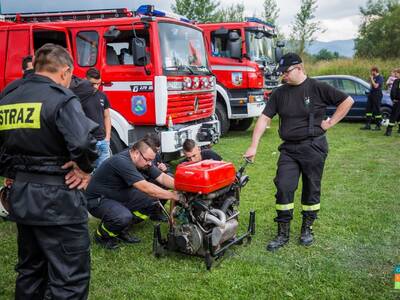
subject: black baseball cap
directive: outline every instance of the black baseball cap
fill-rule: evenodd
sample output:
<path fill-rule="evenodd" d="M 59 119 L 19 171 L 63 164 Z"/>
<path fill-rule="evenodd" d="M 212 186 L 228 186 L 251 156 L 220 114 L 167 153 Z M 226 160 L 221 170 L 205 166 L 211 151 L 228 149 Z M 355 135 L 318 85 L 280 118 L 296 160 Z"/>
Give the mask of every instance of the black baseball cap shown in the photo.
<path fill-rule="evenodd" d="M 281 73 L 286 71 L 290 66 L 296 65 L 302 63 L 302 60 L 300 56 L 295 53 L 288 53 L 284 55 L 283 55 L 279 62 L 278 66 L 277 71 Z"/>

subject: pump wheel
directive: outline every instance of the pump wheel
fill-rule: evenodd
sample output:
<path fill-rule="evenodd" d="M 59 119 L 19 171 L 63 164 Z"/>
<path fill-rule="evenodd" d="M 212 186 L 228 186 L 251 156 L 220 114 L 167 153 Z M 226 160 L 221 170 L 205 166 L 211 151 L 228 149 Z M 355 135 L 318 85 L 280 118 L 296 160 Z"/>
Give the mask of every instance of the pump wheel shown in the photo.
<path fill-rule="evenodd" d="M 229 130 L 230 126 L 230 121 L 228 118 L 227 112 L 224 106 L 219 102 L 217 102 L 216 105 L 216 109 L 215 113 L 220 123 L 221 132 L 221 136 L 226 135 L 226 134 Z"/>
<path fill-rule="evenodd" d="M 244 118 L 246 119 L 231 120 L 230 129 L 230 130 L 239 131 L 245 131 L 251 126 L 253 122 L 253 118 Z"/>

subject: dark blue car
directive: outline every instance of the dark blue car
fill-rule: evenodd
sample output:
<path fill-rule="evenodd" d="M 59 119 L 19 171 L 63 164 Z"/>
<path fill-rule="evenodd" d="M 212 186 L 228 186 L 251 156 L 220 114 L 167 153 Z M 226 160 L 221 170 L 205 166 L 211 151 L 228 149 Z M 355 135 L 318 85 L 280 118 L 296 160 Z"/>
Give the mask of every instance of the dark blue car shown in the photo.
<path fill-rule="evenodd" d="M 369 90 L 370 85 L 365 81 L 357 77 L 345 75 L 326 75 L 322 76 L 317 76 L 313 78 L 327 83 L 343 91 L 354 99 L 355 102 L 348 114 L 345 118 L 352 119 L 361 119 L 365 118 L 365 111 Z M 385 91 L 383 91 L 383 96 L 381 104 L 382 122 L 384 124 L 388 123 L 393 104 L 390 98 L 390 95 Z M 336 108 L 334 107 L 328 107 L 327 115 L 332 115 Z"/>

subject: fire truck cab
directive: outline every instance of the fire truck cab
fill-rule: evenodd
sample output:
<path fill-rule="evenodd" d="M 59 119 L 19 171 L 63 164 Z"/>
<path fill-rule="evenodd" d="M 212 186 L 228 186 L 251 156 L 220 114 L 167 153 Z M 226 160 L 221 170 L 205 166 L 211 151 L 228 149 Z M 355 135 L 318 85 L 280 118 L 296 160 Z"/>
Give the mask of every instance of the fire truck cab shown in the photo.
<path fill-rule="evenodd" d="M 207 23 L 198 25 L 204 30 L 207 43 L 207 50 L 212 70 L 217 79 L 217 93 L 216 114 L 221 124 L 221 134 L 225 134 L 229 129 L 238 130 L 246 130 L 251 126 L 253 119 L 261 114 L 265 106 L 265 102 L 271 89 L 278 85 L 278 76 L 273 75 L 276 63 L 273 39 L 276 35 L 274 26 L 256 18 L 246 18 L 246 22 L 222 23 Z"/>
<path fill-rule="evenodd" d="M 152 6 L 146 5 L 133 12 L 123 9 L 53 13 L 5 15 L 0 23 L 0 90 L 12 81 L 21 77 L 21 61 L 25 55 L 33 55 L 36 50 L 46 43 L 58 44 L 68 49 L 74 58 L 74 75 L 83 78 L 90 67 L 95 67 L 100 70 L 103 83 L 102 90 L 107 94 L 111 106 L 112 128 L 111 148 L 113 152 L 118 152 L 149 132 L 157 132 L 161 140 L 161 149 L 164 154 L 175 154 L 180 150 L 185 139 L 192 138 L 202 145 L 216 142 L 219 137 L 219 122 L 213 117 L 215 108 L 215 79 L 209 67 L 202 30 L 178 16 L 170 16 L 163 12 L 157 11 Z"/>

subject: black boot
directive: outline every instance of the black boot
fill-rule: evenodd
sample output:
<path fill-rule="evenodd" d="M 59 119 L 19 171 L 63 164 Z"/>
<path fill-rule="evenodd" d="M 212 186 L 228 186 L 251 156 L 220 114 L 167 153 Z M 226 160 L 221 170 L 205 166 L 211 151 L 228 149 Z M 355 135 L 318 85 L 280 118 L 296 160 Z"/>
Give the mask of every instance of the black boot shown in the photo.
<path fill-rule="evenodd" d="M 94 234 L 94 238 L 95 242 L 104 248 L 108 249 L 109 250 L 114 250 L 118 248 L 119 247 L 118 243 L 118 239 L 117 239 L 115 234 L 106 229 L 103 223 L 100 223 L 98 228 L 95 232 Z"/>
<path fill-rule="evenodd" d="M 359 129 L 364 130 L 370 130 L 371 128 L 371 118 L 369 117 L 367 117 L 366 124 L 362 127 Z"/>
<path fill-rule="evenodd" d="M 281 222 L 277 222 L 278 227 L 278 231 L 277 235 L 274 240 L 270 241 L 267 246 L 267 250 L 269 251 L 273 251 L 277 250 L 285 245 L 289 240 L 290 226 L 290 222 L 285 223 Z"/>
<path fill-rule="evenodd" d="M 383 135 L 387 136 L 391 136 L 392 134 L 392 126 L 389 125 L 386 130 L 385 134 Z"/>
<path fill-rule="evenodd" d="M 374 131 L 380 131 L 381 129 L 381 124 L 379 120 L 376 124 L 375 128 L 371 129 Z"/>
<path fill-rule="evenodd" d="M 314 221 L 314 219 L 308 216 L 303 216 L 303 220 L 301 229 L 300 244 L 304 246 L 308 246 L 312 244 L 313 242 L 313 238 L 312 225 Z"/>
<path fill-rule="evenodd" d="M 137 237 L 130 234 L 129 232 L 130 226 L 129 227 L 123 230 L 117 237 L 117 239 L 124 243 L 133 244 L 133 243 L 137 243 L 141 242 L 140 238 Z"/>

